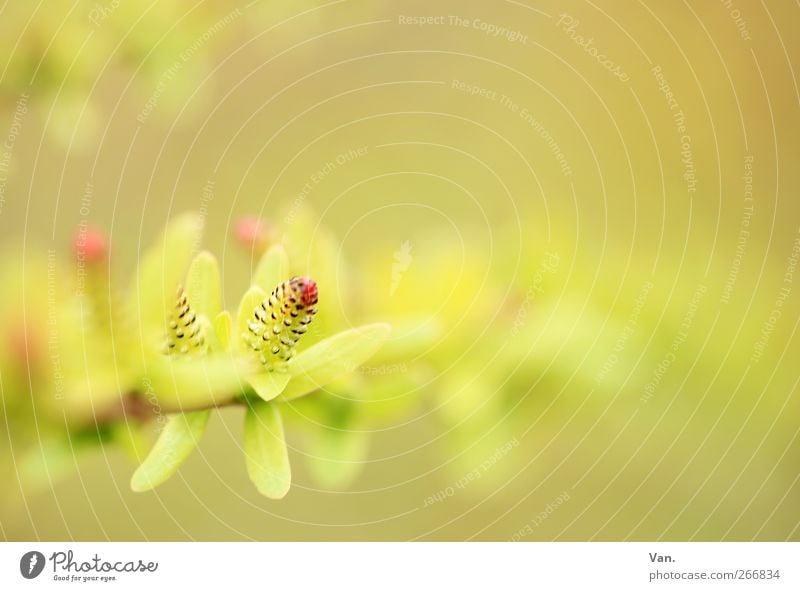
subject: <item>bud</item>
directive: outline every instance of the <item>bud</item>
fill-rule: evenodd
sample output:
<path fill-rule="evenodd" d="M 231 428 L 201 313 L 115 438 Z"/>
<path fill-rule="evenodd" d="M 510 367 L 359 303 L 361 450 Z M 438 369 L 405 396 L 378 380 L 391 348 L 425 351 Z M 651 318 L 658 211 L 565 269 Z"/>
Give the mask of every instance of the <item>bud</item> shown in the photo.
<path fill-rule="evenodd" d="M 205 340 L 202 327 L 198 321 L 196 314 L 190 305 L 183 287 L 178 286 L 176 306 L 170 311 L 165 352 L 169 354 L 179 354 L 183 355 L 200 352 L 204 352 Z"/>
<path fill-rule="evenodd" d="M 248 326 L 248 332 L 243 335 L 245 342 L 258 353 L 260 362 L 271 369 L 275 361 L 288 361 L 294 354 L 294 348 L 302 335 L 306 332 L 315 314 L 318 300 L 318 291 L 316 283 L 307 277 L 296 277 L 280 284 L 273 290 L 272 294 L 255 309 L 253 317 Z"/>
<path fill-rule="evenodd" d="M 243 246 L 257 255 L 263 254 L 273 240 L 273 229 L 269 223 L 256 217 L 243 217 L 236 222 L 234 230 L 234 235 L 237 241 Z"/>
<path fill-rule="evenodd" d="M 78 261 L 84 261 L 88 263 L 100 263 L 105 259 L 107 251 L 106 239 L 104 233 L 94 228 L 81 226 L 73 241 L 73 248 L 75 256 Z"/>

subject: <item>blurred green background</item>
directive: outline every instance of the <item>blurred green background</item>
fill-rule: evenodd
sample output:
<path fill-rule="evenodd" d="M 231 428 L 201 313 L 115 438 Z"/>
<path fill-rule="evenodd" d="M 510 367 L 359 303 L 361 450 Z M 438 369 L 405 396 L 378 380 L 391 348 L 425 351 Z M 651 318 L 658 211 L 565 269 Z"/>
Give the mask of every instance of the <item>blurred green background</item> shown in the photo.
<path fill-rule="evenodd" d="M 203 245 L 220 257 L 227 307 L 235 308 L 255 262 L 232 238 L 231 228 L 241 216 L 260 216 L 279 236 L 309 214 L 308 244 L 336 235 L 335 258 L 353 272 L 345 278 L 338 264 L 319 294 L 335 298 L 346 323 L 385 319 L 403 330 L 434 335 L 385 371 L 399 374 L 395 408 L 381 421 L 363 423 L 370 436 L 353 482 L 333 491 L 311 479 L 301 432 L 288 429 L 295 483 L 283 502 L 265 500 L 249 485 L 240 449 L 241 411 L 233 408 L 214 415 L 208 434 L 177 476 L 153 493 L 133 494 L 127 486 L 134 465 L 115 445 L 99 448 L 47 491 L 22 491 L 15 476 L 14 414 L 4 413 L 2 535 L 5 539 L 78 540 L 513 540 L 798 540 L 798 290 L 793 273 L 800 236 L 798 44 L 799 7 L 785 2 L 388 2 L 114 2 L 9 0 L 0 9 L 0 225 L 6 266 L 43 259 L 49 249 L 69 265 L 71 237 L 86 222 L 109 233 L 113 273 L 125 284 L 143 249 L 169 219 L 186 210 L 200 211 L 207 224 Z M 2 315 L 5 344 L 18 337 L 13 320 L 45 322 L 45 293 L 11 286 Z M 28 273 L 44 276 L 42 262 L 31 262 Z M 3 398 L 10 397 L 7 361 Z M 409 17 L 441 17 L 421 24 Z"/>

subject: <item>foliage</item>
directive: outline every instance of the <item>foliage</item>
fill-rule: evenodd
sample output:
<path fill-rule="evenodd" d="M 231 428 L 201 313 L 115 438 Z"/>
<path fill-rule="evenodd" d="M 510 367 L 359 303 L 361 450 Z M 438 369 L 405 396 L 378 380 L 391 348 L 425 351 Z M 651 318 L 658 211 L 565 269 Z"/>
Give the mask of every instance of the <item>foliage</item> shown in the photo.
<path fill-rule="evenodd" d="M 23 324 L 21 350 L 8 350 L 2 359 L 3 377 L 28 371 L 34 388 L 25 388 L 23 379 L 9 383 L 15 399 L 4 399 L 4 413 L 14 414 L 16 429 L 29 425 L 28 452 L 21 475 L 27 485 L 44 486 L 73 462 L 78 449 L 111 442 L 122 444 L 138 456 L 148 425 L 155 421 L 161 429 L 158 438 L 133 476 L 130 486 L 137 491 L 153 489 L 174 474 L 199 441 L 215 408 L 233 405 L 245 408 L 245 453 L 249 476 L 264 495 L 281 499 L 290 489 L 290 472 L 281 416 L 283 407 L 301 397 L 311 395 L 330 383 L 347 375 L 373 355 L 389 337 L 389 325 L 378 323 L 321 336 L 309 347 L 302 338 L 315 316 L 318 300 L 317 282 L 307 277 L 287 277 L 291 265 L 282 245 L 274 244 L 262 255 L 250 287 L 242 298 L 234 321 L 222 305 L 220 271 L 214 255 L 204 251 L 193 256 L 192 251 L 199 242 L 203 224 L 197 215 L 188 214 L 176 217 L 142 257 L 132 284 L 124 290 L 111 281 L 102 238 L 95 233 L 76 242 L 76 258 L 81 267 L 79 287 L 56 281 L 54 259 L 48 281 L 52 319 L 47 326 Z M 31 352 L 28 340 L 49 340 L 51 364 L 13 358 Z M 27 422 L 19 419 L 28 402 L 32 403 Z"/>

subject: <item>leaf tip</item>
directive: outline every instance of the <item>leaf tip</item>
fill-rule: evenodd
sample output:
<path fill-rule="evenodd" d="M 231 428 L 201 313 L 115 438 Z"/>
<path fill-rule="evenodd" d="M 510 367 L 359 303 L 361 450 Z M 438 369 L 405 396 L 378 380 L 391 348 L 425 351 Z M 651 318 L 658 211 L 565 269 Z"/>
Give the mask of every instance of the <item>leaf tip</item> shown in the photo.
<path fill-rule="evenodd" d="M 132 491 L 137 493 L 146 492 L 153 489 L 156 485 L 152 483 L 141 468 L 141 467 L 135 471 L 130 480 L 130 487 Z"/>

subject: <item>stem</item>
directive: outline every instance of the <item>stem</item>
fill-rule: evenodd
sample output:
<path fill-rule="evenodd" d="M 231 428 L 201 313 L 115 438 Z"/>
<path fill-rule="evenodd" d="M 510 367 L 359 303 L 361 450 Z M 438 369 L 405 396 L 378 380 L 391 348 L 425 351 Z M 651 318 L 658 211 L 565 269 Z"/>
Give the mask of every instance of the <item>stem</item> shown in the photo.
<path fill-rule="evenodd" d="M 138 391 L 132 391 L 122 396 L 119 400 L 119 404 L 106 409 L 101 413 L 95 415 L 94 422 L 99 425 L 125 420 L 145 423 L 158 417 L 163 414 L 182 413 L 193 412 L 233 406 L 247 406 L 247 393 L 218 403 L 176 406 L 162 403 L 154 398 L 148 398 L 146 393 Z"/>

